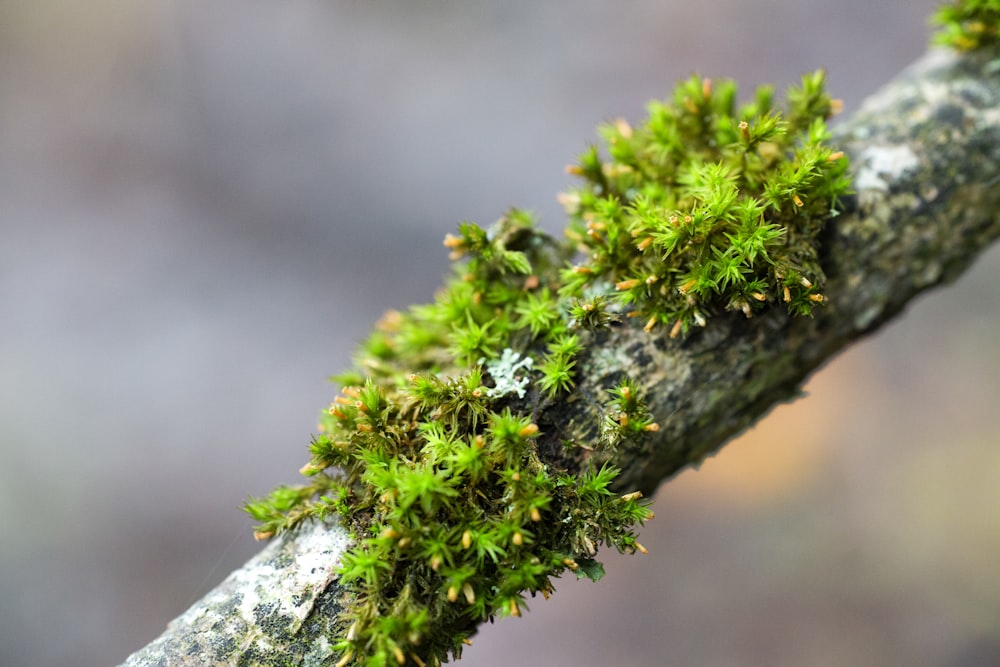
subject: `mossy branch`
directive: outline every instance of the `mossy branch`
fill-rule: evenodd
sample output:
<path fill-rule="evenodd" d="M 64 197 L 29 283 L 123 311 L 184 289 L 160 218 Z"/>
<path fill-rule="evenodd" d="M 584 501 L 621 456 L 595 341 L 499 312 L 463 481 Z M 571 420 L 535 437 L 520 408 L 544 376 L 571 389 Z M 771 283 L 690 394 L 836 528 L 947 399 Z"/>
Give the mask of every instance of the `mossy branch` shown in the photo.
<path fill-rule="evenodd" d="M 614 390 L 623 404 L 633 395 L 644 395 L 650 419 L 660 427 L 640 440 L 625 439 L 611 461 L 622 470 L 616 482 L 620 490 L 651 492 L 666 478 L 709 455 L 780 402 L 795 398 L 804 379 L 833 355 L 894 317 L 920 292 L 955 278 L 1000 234 L 1000 82 L 997 51 L 987 50 L 963 55 L 932 51 L 835 129 L 832 143 L 850 156 L 855 195 L 846 202 L 846 210 L 825 228 L 820 262 L 826 275 L 824 306 L 812 309 L 812 318 L 792 317 L 782 308 L 767 309 L 750 319 L 735 311 L 714 316 L 710 326 L 673 339 L 665 329 L 644 330 L 642 321 L 626 320 L 595 331 L 581 331 L 574 373 L 576 386 L 569 399 L 544 402 L 536 417 L 539 450 L 565 441 L 586 442 L 600 439 L 593 413 L 601 403 L 588 399 Z M 316 521 L 285 534 L 172 623 L 161 637 L 129 658 L 125 665 L 334 665 L 340 658 L 330 638 L 349 634 L 341 614 L 351 595 L 334 575 L 351 541 L 344 527 Z M 456 635 L 467 636 L 469 627 L 454 628 Z"/>

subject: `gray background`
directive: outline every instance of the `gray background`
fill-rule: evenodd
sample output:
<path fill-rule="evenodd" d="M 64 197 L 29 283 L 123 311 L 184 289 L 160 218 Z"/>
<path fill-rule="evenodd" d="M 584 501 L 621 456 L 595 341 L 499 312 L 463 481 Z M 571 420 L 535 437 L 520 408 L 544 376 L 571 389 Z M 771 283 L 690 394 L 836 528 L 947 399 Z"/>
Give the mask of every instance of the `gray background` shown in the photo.
<path fill-rule="evenodd" d="M 594 124 L 618 116 L 639 120 L 644 104 L 692 72 L 783 85 L 822 65 L 848 111 L 925 49 L 930 0 L 652 2 L 424 0 L 329 2 L 0 0 L 0 665 L 116 665 L 258 548 L 238 507 L 247 496 L 296 479 L 317 413 L 335 391 L 324 378 L 348 365 L 351 350 L 383 310 L 429 300 L 447 266 L 440 239 L 464 218 L 487 224 L 511 204 L 535 209 L 553 232 L 563 225 L 555 194 L 570 182 L 561 169 L 594 138 Z M 921 300 L 902 321 L 841 357 L 809 384 L 811 397 L 781 410 L 721 455 L 661 489 L 656 518 L 642 533 L 649 557 L 610 558 L 603 583 L 562 581 L 553 600 L 533 602 L 530 616 L 484 628 L 462 665 L 983 665 L 1000 663 L 1000 505 L 998 297 L 999 254 L 994 250 L 953 288 Z"/>

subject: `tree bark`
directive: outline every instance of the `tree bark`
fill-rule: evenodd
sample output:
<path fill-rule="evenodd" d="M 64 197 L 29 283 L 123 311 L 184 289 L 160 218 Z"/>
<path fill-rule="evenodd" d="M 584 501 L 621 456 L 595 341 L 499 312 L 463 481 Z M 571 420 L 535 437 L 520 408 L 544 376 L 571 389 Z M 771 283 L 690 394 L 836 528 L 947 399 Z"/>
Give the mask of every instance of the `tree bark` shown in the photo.
<path fill-rule="evenodd" d="M 846 203 L 846 209 L 827 226 L 822 262 L 827 275 L 826 302 L 811 318 L 791 317 L 779 307 L 749 319 L 737 313 L 714 317 L 707 327 L 674 341 L 663 330 L 648 333 L 631 321 L 588 336 L 579 362 L 575 398 L 546 407 L 537 417 L 546 443 L 594 441 L 596 403 L 591 401 L 626 375 L 637 381 L 660 428 L 640 445 L 620 448 L 613 462 L 622 469 L 620 488 L 650 493 L 664 480 L 689 465 L 695 465 L 780 402 L 795 398 L 803 381 L 833 355 L 897 315 L 912 298 L 928 288 L 953 280 L 1000 234 L 1000 65 L 995 51 L 961 55 L 933 50 L 864 104 L 861 110 L 835 129 L 832 143 L 850 156 L 855 194 Z M 340 526 L 311 524 L 274 542 L 168 626 L 164 634 L 126 660 L 126 666 L 215 665 L 327 665 L 338 660 L 331 642 L 345 631 L 337 617 L 346 593 L 333 573 L 350 539 Z"/>

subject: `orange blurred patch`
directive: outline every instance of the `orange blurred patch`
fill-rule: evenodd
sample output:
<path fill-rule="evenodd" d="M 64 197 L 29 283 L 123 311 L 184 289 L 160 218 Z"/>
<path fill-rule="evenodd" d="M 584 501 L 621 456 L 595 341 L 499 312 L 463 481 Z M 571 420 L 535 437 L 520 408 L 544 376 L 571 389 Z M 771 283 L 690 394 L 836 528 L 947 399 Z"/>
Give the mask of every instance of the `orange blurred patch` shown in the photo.
<path fill-rule="evenodd" d="M 816 376 L 806 388 L 808 395 L 791 404 L 779 406 L 761 422 L 739 437 L 727 444 L 714 456 L 705 460 L 699 469 L 690 469 L 665 484 L 660 494 L 669 494 L 672 501 L 691 501 L 700 504 L 751 507 L 772 504 L 802 492 L 820 473 L 823 466 L 829 464 L 830 448 L 837 438 L 830 435 L 830 429 L 835 429 L 838 410 L 832 408 L 844 386 L 838 378 L 848 379 L 850 373 L 832 372 L 828 369 Z"/>

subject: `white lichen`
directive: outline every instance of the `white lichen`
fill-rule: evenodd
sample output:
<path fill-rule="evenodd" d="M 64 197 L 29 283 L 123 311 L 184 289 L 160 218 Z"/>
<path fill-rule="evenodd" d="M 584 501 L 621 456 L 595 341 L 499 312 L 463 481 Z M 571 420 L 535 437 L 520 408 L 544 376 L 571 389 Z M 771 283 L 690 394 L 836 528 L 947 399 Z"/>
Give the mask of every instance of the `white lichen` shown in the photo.
<path fill-rule="evenodd" d="M 905 145 L 892 146 L 877 145 L 866 148 L 861 154 L 859 160 L 860 166 L 856 176 L 854 185 L 859 192 L 865 190 L 875 190 L 888 191 L 890 182 L 896 180 L 905 173 L 917 168 L 919 164 L 919 159 L 909 146 Z"/>
<path fill-rule="evenodd" d="M 329 657 L 335 652 L 332 645 L 325 636 L 321 635 L 312 644 L 308 652 L 303 656 L 302 663 L 302 667 L 322 667 L 322 665 L 329 664 Z"/>
<path fill-rule="evenodd" d="M 485 365 L 487 371 L 494 381 L 494 387 L 487 390 L 487 395 L 492 398 L 498 398 L 514 393 L 520 398 L 524 397 L 530 379 L 525 376 L 520 376 L 516 373 L 521 369 L 528 370 L 533 366 L 533 359 L 527 356 L 523 357 L 518 353 L 509 348 L 505 348 L 498 359 L 489 361 Z M 478 363 L 483 363 L 482 358 Z"/>

